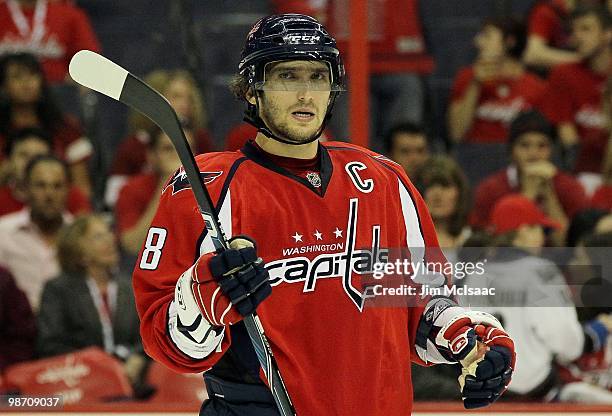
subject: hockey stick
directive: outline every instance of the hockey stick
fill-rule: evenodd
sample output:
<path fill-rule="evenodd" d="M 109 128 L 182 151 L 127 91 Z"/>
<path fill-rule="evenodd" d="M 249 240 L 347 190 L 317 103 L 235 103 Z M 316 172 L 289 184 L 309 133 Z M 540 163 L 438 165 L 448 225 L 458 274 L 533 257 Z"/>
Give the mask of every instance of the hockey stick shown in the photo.
<path fill-rule="evenodd" d="M 91 89 L 130 106 L 148 117 L 164 131 L 171 140 L 180 158 L 189 181 L 207 230 L 217 251 L 227 250 L 228 243 L 216 213 L 210 196 L 200 177 L 199 171 L 175 111 L 164 97 L 141 80 L 110 60 L 92 51 L 82 50 L 73 55 L 69 67 L 69 73 L 76 82 Z M 281 376 L 270 346 L 258 316 L 254 313 L 243 320 L 259 361 L 269 385 L 277 406 L 282 416 L 295 416 L 296 414 Z"/>

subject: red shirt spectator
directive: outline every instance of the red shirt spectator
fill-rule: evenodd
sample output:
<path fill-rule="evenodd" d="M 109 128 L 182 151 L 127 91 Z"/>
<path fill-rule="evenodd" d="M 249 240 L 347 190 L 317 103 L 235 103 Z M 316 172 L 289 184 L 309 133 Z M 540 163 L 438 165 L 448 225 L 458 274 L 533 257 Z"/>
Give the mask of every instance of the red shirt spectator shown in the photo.
<path fill-rule="evenodd" d="M 612 211 L 612 185 L 602 185 L 597 189 L 592 197 L 591 202 L 591 206 L 595 208 L 603 210 Z"/>
<path fill-rule="evenodd" d="M 149 135 L 146 131 L 140 131 L 128 137 L 119 145 L 116 156 L 111 169 L 111 175 L 127 175 L 129 176 L 139 174 L 148 171 L 147 162 L 147 152 L 150 140 Z M 196 150 L 197 154 L 210 152 L 213 150 L 212 145 L 212 139 L 209 132 L 203 129 L 199 129 L 195 134 L 195 140 Z"/>
<path fill-rule="evenodd" d="M 144 78 L 145 82 L 161 93 L 169 102 L 176 112 L 183 126 L 194 134 L 195 152 L 200 153 L 210 152 L 213 148 L 213 142 L 209 133 L 206 129 L 206 110 L 204 100 L 195 80 L 188 71 L 180 69 L 174 70 L 154 70 Z M 150 140 L 150 132 L 157 129 L 155 124 L 143 115 L 133 109 L 128 118 L 130 135 L 122 141 L 115 155 L 115 159 L 112 164 L 106 188 L 105 199 L 106 204 L 111 207 L 115 205 L 120 189 L 126 181 L 128 176 L 148 172 L 151 168 L 147 163 L 147 151 Z"/>
<path fill-rule="evenodd" d="M 248 140 L 254 139 L 257 134 L 257 129 L 252 125 L 248 123 L 241 123 L 241 124 L 234 126 L 227 135 L 225 141 L 225 151 L 235 151 L 241 149 Z"/>
<path fill-rule="evenodd" d="M 602 94 L 607 78 L 606 74 L 594 72 L 584 61 L 580 63 L 561 65 L 553 69 L 550 75 L 548 87 L 542 99 L 542 110 L 549 119 L 558 125 L 564 123 L 573 124 L 577 130 L 580 144 L 580 148 L 575 167 L 575 172 L 601 172 L 602 159 L 605 152 L 608 139 L 608 134 L 605 128 L 605 118 L 602 108 Z"/>
<path fill-rule="evenodd" d="M 49 2 L 45 0 L 7 0 L 0 3 L 0 54 L 11 52 L 30 52 L 37 56 L 42 62 L 46 76 L 51 83 L 59 83 L 65 80 L 70 59 L 78 50 L 85 49 L 99 51 L 100 47 L 87 16 L 81 9 L 72 4 L 60 2 Z"/>
<path fill-rule="evenodd" d="M 53 148 L 53 153 L 58 157 L 72 165 L 84 162 L 90 157 L 93 149 L 89 139 L 83 135 L 83 132 L 78 120 L 70 116 L 65 116 L 62 123 L 57 126 L 51 133 L 51 137 Z M 6 139 L 4 135 L 0 134 L 0 149 L 5 149 Z M 0 160 L 5 159 L 5 154 L 3 150 L 0 154 Z"/>
<path fill-rule="evenodd" d="M 19 197 L 15 189 L 11 185 L 0 187 L 0 201 L 3 201 L 0 205 L 0 216 L 19 211 L 24 208 L 25 204 Z M 90 202 L 80 190 L 76 186 L 71 186 L 67 199 L 67 211 L 74 215 L 90 212 L 92 208 Z"/>
<path fill-rule="evenodd" d="M 506 195 L 520 192 L 517 170 L 513 165 L 487 178 L 481 183 L 478 186 L 475 193 L 475 202 L 470 221 L 473 226 L 479 228 L 486 228 L 489 223 L 490 212 L 497 201 Z M 576 213 L 583 209 L 587 208 L 589 204 L 581 184 L 572 176 L 562 172 L 558 171 L 552 179 L 555 192 L 568 218 L 572 218 Z"/>
<path fill-rule="evenodd" d="M 367 2 L 368 12 L 368 33 L 370 57 L 370 69 L 373 74 L 397 72 L 430 73 L 434 66 L 432 58 L 427 54 L 421 24 L 419 19 L 418 2 L 414 0 L 378 0 Z M 308 1 L 285 0 L 273 0 L 276 13 L 304 13 L 321 19 L 336 39 L 345 61 L 347 61 L 348 41 L 350 33 L 349 24 L 349 0 Z"/>
<path fill-rule="evenodd" d="M 474 117 L 471 127 L 465 135 L 465 143 L 500 143 L 505 142 L 508 135 L 508 125 L 520 111 L 527 110 L 538 105 L 545 88 L 545 83 L 538 77 L 528 72 L 524 72 L 518 78 L 497 78 L 482 84 Z M 473 67 L 466 67 L 459 72 L 455 79 L 451 94 L 451 102 L 462 98 L 470 84 L 475 80 Z"/>
<path fill-rule="evenodd" d="M 557 48 L 566 48 L 569 46 L 570 32 L 566 21 L 568 17 L 569 13 L 566 0 L 552 0 L 538 3 L 533 8 L 528 19 L 528 35 L 536 35 L 543 39 L 548 45 Z"/>
<path fill-rule="evenodd" d="M 3 268 L 0 268 L 0 338 L 2 341 L 0 344 L 0 373 L 10 365 L 21 361 L 25 361 L 33 358 L 36 339 L 36 324 L 32 309 L 24 292 L 18 288 L 10 272 Z"/>
<path fill-rule="evenodd" d="M 159 176 L 152 173 L 135 175 L 127 181 L 121 190 L 115 208 L 115 212 L 117 231 L 121 233 L 127 230 L 135 225 L 146 210 L 152 199 L 159 196 L 154 192 L 158 188 L 159 180 Z"/>

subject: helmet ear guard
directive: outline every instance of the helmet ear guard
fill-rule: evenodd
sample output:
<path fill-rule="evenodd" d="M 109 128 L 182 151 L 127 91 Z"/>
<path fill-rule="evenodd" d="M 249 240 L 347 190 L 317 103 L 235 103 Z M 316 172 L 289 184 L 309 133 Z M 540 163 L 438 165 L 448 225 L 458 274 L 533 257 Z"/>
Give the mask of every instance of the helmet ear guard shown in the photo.
<path fill-rule="evenodd" d="M 316 140 L 322 133 L 328 121 L 331 117 L 333 107 L 338 94 L 345 89 L 345 70 L 335 40 L 317 20 L 309 16 L 298 14 L 285 14 L 265 17 L 257 21 L 247 36 L 246 44 L 243 50 L 238 69 L 240 74 L 244 77 L 255 100 L 255 105 L 250 102 L 244 97 L 247 104 L 244 120 L 255 126 L 265 135 L 281 142 L 289 144 L 295 144 L 275 135 L 259 116 L 259 103 L 260 95 L 264 92 L 257 89 L 256 84 L 264 82 L 266 65 L 271 62 L 280 61 L 297 60 L 320 61 L 326 62 L 330 70 L 330 95 L 325 116 L 319 130 L 308 142 Z"/>

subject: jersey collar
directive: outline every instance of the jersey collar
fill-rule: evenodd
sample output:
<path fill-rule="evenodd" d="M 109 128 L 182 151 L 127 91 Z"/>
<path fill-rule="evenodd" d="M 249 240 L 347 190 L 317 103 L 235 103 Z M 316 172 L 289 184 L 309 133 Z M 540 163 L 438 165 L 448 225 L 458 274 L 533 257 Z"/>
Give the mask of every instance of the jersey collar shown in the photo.
<path fill-rule="evenodd" d="M 292 173 L 288 170 L 276 164 L 271 160 L 249 140 L 240 151 L 249 159 L 267 169 L 271 170 L 288 178 L 298 182 L 306 187 L 316 194 L 324 197 L 333 172 L 333 166 L 327 149 L 319 143 L 318 150 L 320 157 L 320 166 L 321 188 L 316 188 L 307 180 Z"/>

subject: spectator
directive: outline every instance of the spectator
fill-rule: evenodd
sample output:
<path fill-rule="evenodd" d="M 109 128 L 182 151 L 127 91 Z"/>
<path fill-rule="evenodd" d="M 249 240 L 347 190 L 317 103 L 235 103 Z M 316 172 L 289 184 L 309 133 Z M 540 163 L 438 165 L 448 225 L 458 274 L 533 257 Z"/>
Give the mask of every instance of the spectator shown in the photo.
<path fill-rule="evenodd" d="M 433 156 L 423 167 L 419 172 L 417 182 L 433 220 L 440 245 L 444 249 L 452 249 L 460 247 L 471 232 L 467 226 L 467 218 L 469 211 L 470 196 L 468 183 L 461 169 L 453 159 L 445 156 Z"/>
<path fill-rule="evenodd" d="M 528 32 L 527 43 L 523 59 L 526 64 L 547 70 L 558 64 L 579 62 L 580 56 L 574 51 L 570 50 L 570 34 L 567 29 L 570 14 L 575 8 L 578 0 L 540 0 L 534 4 L 528 18 Z"/>
<path fill-rule="evenodd" d="M 602 169 L 602 184 L 597 188 L 592 197 L 591 204 L 594 208 L 604 209 L 602 210 L 612 211 L 612 135 L 607 146 L 608 147 L 607 156 Z"/>
<path fill-rule="evenodd" d="M 171 175 L 181 166 L 180 160 L 170 140 L 158 127 L 151 132 L 149 145 L 148 156 L 151 172 L 135 175 L 127 181 L 120 192 L 115 211 L 118 231 L 122 248 L 128 255 L 136 255 L 140 249 L 145 239 L 151 222 L 156 211 L 160 196 Z M 188 130 L 186 135 L 190 144 L 194 142 L 193 133 Z"/>
<path fill-rule="evenodd" d="M 43 73 L 42 67 L 33 55 L 27 54 L 13 54 L 0 58 L 0 90 L 3 94 L 0 100 L 0 147 L 4 148 L 7 136 L 17 130 L 25 128 L 39 128 L 49 133 L 52 137 L 53 153 L 66 161 L 69 165 L 73 182 L 88 197 L 91 192 L 91 187 L 88 171 L 87 162 L 92 152 L 92 146 L 88 139 L 83 136 L 81 127 L 75 119 L 62 114 L 55 102 Z M 5 153 L 1 152 L 0 159 L 4 159 Z"/>
<path fill-rule="evenodd" d="M 18 362 L 28 360 L 34 358 L 34 349 L 36 338 L 36 322 L 31 307 L 25 294 L 17 286 L 10 272 L 4 268 L 0 268 L 0 338 L 2 341 L 0 344 L 0 374 L 9 366 Z"/>
<path fill-rule="evenodd" d="M 487 258 L 485 275 L 467 276 L 462 284 L 468 286 L 495 288 L 495 295 L 484 297 L 462 298 L 462 302 L 470 302 L 499 317 L 505 328 L 515 341 L 520 356 L 508 391 L 520 399 L 542 399 L 553 394 L 557 388 L 560 401 L 575 401 L 575 391 L 582 391 L 584 396 L 577 398 L 582 402 L 611 403 L 612 393 L 584 383 L 560 385 L 557 378 L 554 362 L 569 363 L 584 354 L 599 351 L 605 346 L 611 329 L 605 320 L 595 319 L 582 325 L 578 319 L 575 308 L 569 297 L 569 290 L 557 265 L 539 256 L 545 240 L 545 228 L 560 228 L 560 223 L 547 216 L 528 198 L 518 193 L 503 197 L 495 205 L 491 214 L 492 232 L 489 236 L 489 246 L 493 246 Z"/>
<path fill-rule="evenodd" d="M 44 287 L 38 319 L 39 336 L 37 342 L 38 354 L 43 357 L 63 354 L 92 346 L 97 346 L 123 360 L 126 374 L 132 383 L 138 382 L 146 363 L 139 334 L 139 321 L 135 305 L 130 279 L 116 276 L 119 257 L 114 235 L 103 218 L 97 215 L 88 215 L 77 218 L 74 222 L 63 229 L 58 238 L 57 246 L 61 275 L 47 282 Z"/>
<path fill-rule="evenodd" d="M 606 126 L 608 131 L 609 137 L 606 150 L 606 154 L 602 164 L 602 183 L 598 189 L 594 192 L 591 203 L 593 207 L 602 209 L 612 211 L 612 76 L 609 75 L 606 88 L 604 92 L 603 106 L 606 119 Z"/>
<path fill-rule="evenodd" d="M 583 287 L 582 300 L 586 310 L 582 312 L 586 319 L 592 319 L 598 316 L 602 313 L 608 314 L 612 314 L 612 304 L 610 301 L 610 295 L 612 291 L 612 259 L 610 258 L 609 251 L 612 246 L 612 231 L 595 233 L 586 237 L 583 243 L 588 260 L 586 264 L 592 266 L 593 276 L 593 281 L 587 282 L 585 287 Z"/>
<path fill-rule="evenodd" d="M 593 233 L 599 221 L 607 215 L 606 211 L 590 208 L 577 212 L 570 222 L 567 233 L 567 247 L 577 247 L 582 244 L 584 239 Z"/>
<path fill-rule="evenodd" d="M 473 65 L 460 70 L 455 78 L 451 94 L 448 123 L 451 139 L 460 144 L 457 149 L 458 162 L 465 170 L 470 183 L 474 184 L 505 164 L 505 143 L 508 136 L 508 126 L 518 113 L 529 109 L 537 105 L 545 88 L 543 80 L 525 70 L 519 58 L 522 53 L 525 42 L 524 28 L 519 22 L 508 18 L 486 20 L 475 38 L 478 55 Z M 486 154 L 486 158 L 481 157 Z"/>
<path fill-rule="evenodd" d="M 610 213 L 600 219 L 595 226 L 594 231 L 597 234 L 603 234 L 608 232 L 612 232 L 612 213 Z"/>
<path fill-rule="evenodd" d="M 177 113 L 184 127 L 194 131 L 195 149 L 196 153 L 206 153 L 212 150 L 211 136 L 206 129 L 207 122 L 205 105 L 201 94 L 193 77 L 185 70 L 158 70 L 152 72 L 145 77 L 145 81 L 166 97 Z M 149 132 L 156 127 L 151 120 L 133 109 L 129 115 L 130 135 L 124 139 L 117 150 L 111 169 L 106 192 L 105 201 L 111 207 L 115 205 L 119 191 L 129 176 L 149 172 L 151 167 L 147 165 L 147 150 L 150 137 Z"/>
<path fill-rule="evenodd" d="M 404 170 L 412 180 L 416 179 L 417 172 L 426 164 L 430 157 L 430 152 L 427 135 L 422 127 L 413 123 L 407 122 L 393 126 L 387 133 L 385 141 L 387 154 L 389 158 L 401 165 Z"/>
<path fill-rule="evenodd" d="M 254 139 L 257 133 L 257 128 L 250 124 L 245 122 L 243 122 L 233 127 L 229 132 L 226 137 L 225 141 L 224 150 L 229 151 L 236 151 L 242 148 L 242 147 L 249 139 Z"/>
<path fill-rule="evenodd" d="M 50 138 L 44 131 L 34 128 L 25 128 L 17 131 L 8 138 L 6 151 L 7 157 L 6 185 L 0 187 L 0 199 L 3 203 L 0 206 L 0 216 L 21 210 L 24 206 L 25 202 L 24 175 L 25 168 L 29 161 L 38 156 L 51 154 L 51 142 Z M 67 209 L 71 214 L 75 214 L 83 212 L 89 212 L 91 208 L 90 202 L 77 187 L 71 186 L 68 194 Z"/>
<path fill-rule="evenodd" d="M 576 298 L 581 303 L 577 310 L 579 318 L 582 322 L 588 322 L 596 319 L 608 326 L 609 331 L 612 326 L 612 305 L 610 301 L 610 293 L 612 293 L 612 284 L 610 272 L 612 264 L 609 253 L 612 246 L 612 232 L 600 234 L 596 233 L 585 237 L 575 249 L 573 258 L 566 268 L 566 277 L 576 290 Z M 575 362 L 566 365 L 560 368 L 562 378 L 571 381 L 582 381 L 598 387 L 606 392 L 601 394 L 603 400 L 608 400 L 604 403 L 612 404 L 612 380 L 609 376 L 611 360 L 607 353 L 599 352 L 585 355 Z M 572 394 L 579 397 L 583 392 L 577 391 Z"/>
<path fill-rule="evenodd" d="M 384 144 L 384 135 L 393 125 L 404 122 L 424 123 L 424 114 L 425 89 L 421 77 L 432 72 L 434 64 L 426 49 L 419 14 L 419 5 L 417 0 L 367 0 L 368 13 L 367 32 L 369 51 L 370 85 L 370 104 L 372 148 L 382 151 Z M 276 13 L 302 13 L 320 18 L 337 40 L 339 48 L 346 62 L 348 57 L 349 21 L 349 3 L 345 0 L 335 0 L 317 1 L 275 0 L 272 2 Z M 334 137 L 344 141 L 348 136 L 349 116 L 348 102 L 344 97 L 340 97 L 334 109 L 334 116 L 330 121 Z"/>
<path fill-rule="evenodd" d="M 10 270 L 18 285 L 26 294 L 33 309 L 37 311 L 43 286 L 45 282 L 58 274 L 59 270 L 56 255 L 56 242 L 59 231 L 63 225 L 71 220 L 71 216 L 66 210 L 66 202 L 69 186 L 69 172 L 65 164 L 55 157 L 46 155 L 35 158 L 27 166 L 25 172 L 25 183 L 26 207 L 18 212 L 3 216 L 0 220 L 0 264 Z"/>
<path fill-rule="evenodd" d="M 82 49 L 99 51 L 100 47 L 87 16 L 83 11 L 71 2 L 60 2 L 41 0 L 7 0 L 0 3 L 0 55 L 8 53 L 30 53 L 34 55 L 41 61 L 46 78 L 53 84 L 61 83 L 66 80 L 69 61 L 76 52 Z"/>
<path fill-rule="evenodd" d="M 575 214 L 588 206 L 588 201 L 581 185 L 574 177 L 557 169 L 551 161 L 554 131 L 550 123 L 539 113 L 534 110 L 520 114 L 510 125 L 509 144 L 511 163 L 508 167 L 486 178 L 478 186 L 475 193 L 475 202 L 471 217 L 471 224 L 478 228 L 485 228 L 489 223 L 491 210 L 498 200 L 507 194 L 518 192 L 537 203 L 546 214 L 561 224 L 561 229 L 552 236 L 553 244 L 562 245 L 564 238 L 564 231 L 568 223 Z"/>
<path fill-rule="evenodd" d="M 608 139 L 602 107 L 602 94 L 612 63 L 611 43 L 612 39 L 612 18 L 604 7 L 579 7 L 572 13 L 572 34 L 575 39 L 577 52 L 583 60 L 577 63 L 560 65 L 551 72 L 547 90 L 543 97 L 542 108 L 545 115 L 556 124 L 564 152 L 566 167 L 572 168 L 579 176 L 588 191 L 592 191 L 601 173 L 602 161 Z"/>

